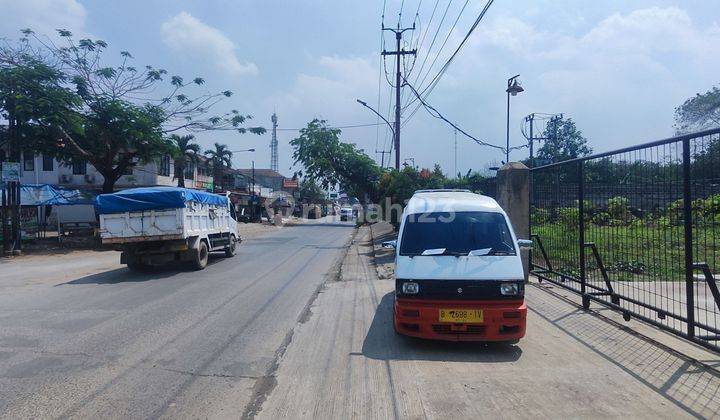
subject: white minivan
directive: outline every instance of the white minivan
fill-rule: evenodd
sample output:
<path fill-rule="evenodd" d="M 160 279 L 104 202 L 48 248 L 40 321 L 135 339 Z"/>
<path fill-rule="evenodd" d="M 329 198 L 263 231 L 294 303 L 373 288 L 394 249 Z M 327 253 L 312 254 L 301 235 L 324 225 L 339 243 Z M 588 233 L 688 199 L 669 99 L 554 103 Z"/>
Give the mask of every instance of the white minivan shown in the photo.
<path fill-rule="evenodd" d="M 385 247 L 396 248 L 394 327 L 401 334 L 424 338 L 458 341 L 506 341 L 515 342 L 524 336 L 527 310 L 524 301 L 524 274 L 519 249 L 532 247 L 532 241 L 517 239 L 507 215 L 494 199 L 464 190 L 420 190 L 415 193 L 405 208 L 397 240 L 384 243 Z"/>

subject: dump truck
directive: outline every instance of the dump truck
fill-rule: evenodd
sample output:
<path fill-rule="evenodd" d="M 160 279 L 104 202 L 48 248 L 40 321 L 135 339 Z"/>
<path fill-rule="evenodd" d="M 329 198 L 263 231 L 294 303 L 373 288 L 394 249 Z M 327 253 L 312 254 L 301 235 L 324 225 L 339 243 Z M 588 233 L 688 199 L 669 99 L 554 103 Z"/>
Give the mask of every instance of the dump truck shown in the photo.
<path fill-rule="evenodd" d="M 101 194 L 96 199 L 96 209 L 99 215 L 101 240 L 103 245 L 121 251 L 121 263 L 125 264 L 133 271 L 175 262 L 190 262 L 195 269 L 200 270 L 206 268 L 210 252 L 223 252 L 226 257 L 233 257 L 241 240 L 234 206 L 227 196 L 196 190 L 176 187 L 147 187 L 129 189 L 110 194 Z"/>

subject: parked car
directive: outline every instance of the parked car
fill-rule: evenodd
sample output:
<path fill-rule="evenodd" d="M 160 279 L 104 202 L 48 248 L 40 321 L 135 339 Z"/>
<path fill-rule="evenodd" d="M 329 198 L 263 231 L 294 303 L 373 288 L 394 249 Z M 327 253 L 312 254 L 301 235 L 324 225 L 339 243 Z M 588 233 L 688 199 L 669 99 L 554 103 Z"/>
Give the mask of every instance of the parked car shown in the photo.
<path fill-rule="evenodd" d="M 519 249 L 532 247 L 532 241 L 517 239 L 507 216 L 494 199 L 464 190 L 427 190 L 416 192 L 406 206 L 400 227 L 398 240 L 385 242 L 382 246 L 396 249 L 394 324 L 397 333 L 424 338 L 457 341 L 517 341 L 525 335 L 527 309 L 524 300 L 524 274 Z"/>
<path fill-rule="evenodd" d="M 352 207 L 348 206 L 344 206 L 342 207 L 341 207 L 339 212 L 340 218 L 341 221 L 345 221 L 352 220 L 354 217 L 354 211 Z"/>

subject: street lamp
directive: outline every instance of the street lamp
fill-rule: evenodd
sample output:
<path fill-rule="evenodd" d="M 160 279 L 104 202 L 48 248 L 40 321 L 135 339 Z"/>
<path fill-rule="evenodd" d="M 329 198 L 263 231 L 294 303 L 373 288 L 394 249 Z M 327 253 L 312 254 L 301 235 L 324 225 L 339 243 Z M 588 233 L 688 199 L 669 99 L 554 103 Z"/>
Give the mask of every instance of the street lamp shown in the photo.
<path fill-rule="evenodd" d="M 524 91 L 520 83 L 517 79 L 520 75 L 518 74 L 508 79 L 506 93 L 507 91 L 507 112 L 506 135 L 506 156 L 505 163 L 509 163 L 510 144 L 509 135 L 509 123 L 510 101 L 510 95 L 515 96 L 519 93 Z"/>
<path fill-rule="evenodd" d="M 392 123 L 390 122 L 383 116 L 365 102 L 359 99 L 356 99 L 356 103 L 357 102 L 370 110 L 385 122 L 388 126 L 393 134 L 393 138 L 395 138 L 395 128 L 394 128 Z M 383 150 L 383 161 L 384 159 L 384 154 L 385 152 Z M 399 170 L 399 167 L 395 166 L 397 167 L 395 168 Z M 380 167 L 384 166 L 382 163 Z"/>

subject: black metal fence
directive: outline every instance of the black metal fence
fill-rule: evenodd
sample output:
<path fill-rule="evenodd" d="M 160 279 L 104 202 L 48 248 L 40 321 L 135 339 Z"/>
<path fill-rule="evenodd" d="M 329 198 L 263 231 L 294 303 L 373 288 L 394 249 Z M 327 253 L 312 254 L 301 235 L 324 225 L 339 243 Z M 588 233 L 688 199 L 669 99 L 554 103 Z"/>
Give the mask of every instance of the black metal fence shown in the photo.
<path fill-rule="evenodd" d="M 622 312 L 625 319 L 637 318 L 716 350 L 720 350 L 720 295 L 714 276 L 720 268 L 720 128 L 531 169 L 531 234 L 535 244 L 532 254 L 532 270 L 540 278 L 581 294 L 585 308 L 594 301 Z"/>

